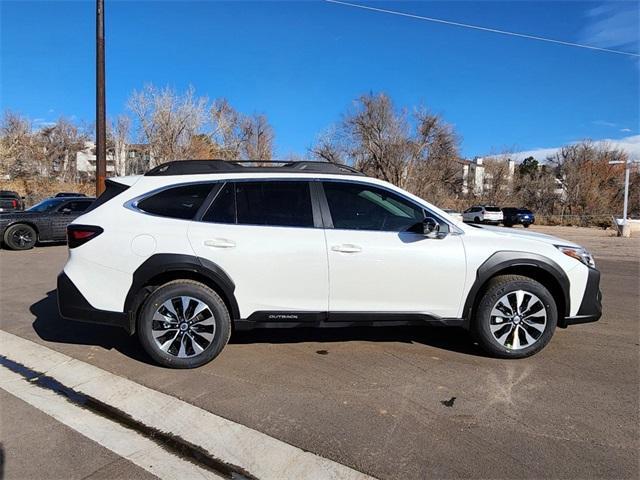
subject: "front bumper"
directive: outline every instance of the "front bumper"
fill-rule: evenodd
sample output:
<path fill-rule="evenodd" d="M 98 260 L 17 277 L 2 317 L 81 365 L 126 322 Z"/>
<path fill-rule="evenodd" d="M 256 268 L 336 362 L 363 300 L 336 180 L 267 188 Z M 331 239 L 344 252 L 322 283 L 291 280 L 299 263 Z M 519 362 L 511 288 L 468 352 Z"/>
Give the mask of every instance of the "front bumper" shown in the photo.
<path fill-rule="evenodd" d="M 67 275 L 63 272 L 57 277 L 57 290 L 58 306 L 60 314 L 65 319 L 119 327 L 123 328 L 130 333 L 132 332 L 132 326 L 128 315 L 123 312 L 116 312 L 97 309 L 90 304 Z"/>
<path fill-rule="evenodd" d="M 600 279 L 600 272 L 593 268 L 589 268 L 589 270 L 586 287 L 580 307 L 576 315 L 571 317 L 567 317 L 562 320 L 559 325 L 561 327 L 566 327 L 570 325 L 593 322 L 598 321 L 602 315 L 602 294 L 599 287 Z"/>

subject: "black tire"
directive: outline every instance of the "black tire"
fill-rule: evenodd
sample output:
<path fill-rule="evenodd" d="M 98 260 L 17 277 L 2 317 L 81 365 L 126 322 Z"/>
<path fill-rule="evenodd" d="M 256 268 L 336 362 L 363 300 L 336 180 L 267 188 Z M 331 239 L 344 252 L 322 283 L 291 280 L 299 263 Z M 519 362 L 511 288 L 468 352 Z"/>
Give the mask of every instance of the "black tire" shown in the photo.
<path fill-rule="evenodd" d="M 26 224 L 14 224 L 7 228 L 5 231 L 3 239 L 4 243 L 9 249 L 16 250 L 27 250 L 33 248 L 37 241 L 37 234 L 34 228 Z"/>
<path fill-rule="evenodd" d="M 231 322 L 228 310 L 224 302 L 217 293 L 202 283 L 190 280 L 176 280 L 167 283 L 156 289 L 146 300 L 137 319 L 137 332 L 140 343 L 154 361 L 163 366 L 173 368 L 196 368 L 213 360 L 222 350 L 228 342 L 231 332 Z M 181 297 L 190 297 L 208 307 L 210 315 L 201 320 L 197 320 L 200 315 L 194 316 L 193 325 L 186 320 L 190 314 L 181 312 L 181 304 L 177 305 L 170 300 Z M 182 320 L 171 320 L 169 316 L 165 316 L 171 324 L 152 319 L 156 313 L 168 301 Z M 167 337 L 161 336 L 157 342 L 152 332 L 157 332 L 165 330 Z M 203 330 L 205 320 L 213 326 L 213 333 Z M 188 323 L 187 330 L 182 333 L 181 327 L 171 328 L 174 324 L 179 325 Z M 162 340 L 169 345 L 166 350 L 162 350 L 159 344 Z M 214 336 L 211 340 L 206 339 L 202 334 Z M 196 347 L 204 351 L 196 353 Z M 189 302 L 187 310 L 192 308 Z M 171 340 L 174 331 L 176 336 Z M 183 357 L 178 356 L 182 352 Z"/>
<path fill-rule="evenodd" d="M 504 227 L 508 227 L 509 228 L 513 227 L 513 224 L 509 223 L 504 223 L 504 225 L 503 223 Z"/>
<path fill-rule="evenodd" d="M 493 278 L 486 287 L 476 309 L 472 325 L 473 331 L 481 346 L 491 355 L 501 358 L 523 358 L 533 355 L 541 350 L 547 345 L 554 333 L 557 323 L 558 316 L 556 303 L 552 295 L 542 284 L 530 278 L 517 275 L 504 275 Z M 510 328 L 515 330 L 514 334 L 509 333 L 505 337 L 514 339 L 509 343 L 503 344 L 491 333 L 491 314 L 494 307 L 504 296 L 522 289 L 531 296 L 528 304 L 533 298 L 531 294 L 539 299 L 545 310 L 546 316 L 546 322 L 541 333 L 529 323 L 525 322 L 518 317 L 517 325 L 513 323 L 514 319 L 505 321 L 497 316 L 494 324 L 494 328 L 503 320 L 504 330 L 498 330 L 498 336 Z M 522 347 L 522 343 L 527 343 L 527 335 L 536 340 L 529 345 Z M 516 340 L 512 335 L 518 335 L 518 350 L 510 347 L 516 347 Z M 535 304 L 531 304 L 524 307 L 528 309 Z M 532 316 L 527 318 L 533 322 Z"/>
<path fill-rule="evenodd" d="M 523 224 L 524 229 L 525 228 L 529 228 L 530 224 L 525 224 L 527 223 Z"/>
<path fill-rule="evenodd" d="M 479 217 L 475 217 L 474 219 L 474 223 L 480 223 L 480 219 Z"/>

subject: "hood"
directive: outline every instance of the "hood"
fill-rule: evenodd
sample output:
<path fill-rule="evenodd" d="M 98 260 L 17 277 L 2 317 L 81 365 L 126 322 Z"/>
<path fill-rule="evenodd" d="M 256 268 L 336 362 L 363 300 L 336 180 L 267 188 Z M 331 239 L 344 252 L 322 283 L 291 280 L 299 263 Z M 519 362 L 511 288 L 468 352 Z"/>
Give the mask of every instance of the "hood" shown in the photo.
<path fill-rule="evenodd" d="M 488 226 L 484 225 L 478 227 L 482 230 L 487 231 L 500 236 L 521 239 L 535 240 L 552 245 L 561 245 L 577 247 L 582 247 L 574 242 L 557 237 L 537 232 L 533 232 L 511 228 Z"/>

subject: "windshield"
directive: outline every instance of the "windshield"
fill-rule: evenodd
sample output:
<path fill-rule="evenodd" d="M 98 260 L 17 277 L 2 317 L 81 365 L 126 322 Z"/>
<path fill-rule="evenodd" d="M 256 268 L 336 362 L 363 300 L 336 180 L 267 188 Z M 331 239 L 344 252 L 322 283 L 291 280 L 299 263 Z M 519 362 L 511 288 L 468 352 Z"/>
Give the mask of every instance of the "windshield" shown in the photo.
<path fill-rule="evenodd" d="M 526 209 L 520 209 L 519 208 L 518 213 L 523 214 L 532 214 L 532 212 L 530 210 Z"/>
<path fill-rule="evenodd" d="M 59 206 L 67 199 L 57 198 L 52 198 L 50 199 L 46 199 L 31 207 L 26 211 L 35 212 L 47 212 L 55 210 Z"/>

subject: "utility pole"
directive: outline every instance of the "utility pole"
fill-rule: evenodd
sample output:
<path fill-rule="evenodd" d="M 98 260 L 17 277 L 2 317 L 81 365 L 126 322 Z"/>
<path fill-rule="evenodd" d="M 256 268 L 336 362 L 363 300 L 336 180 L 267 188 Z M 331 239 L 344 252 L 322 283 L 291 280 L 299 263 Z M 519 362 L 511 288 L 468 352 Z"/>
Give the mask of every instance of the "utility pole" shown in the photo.
<path fill-rule="evenodd" d="M 96 196 L 98 196 L 105 190 L 106 166 L 106 123 L 105 78 L 105 49 L 104 26 L 104 0 L 96 0 L 96 108 Z"/>

